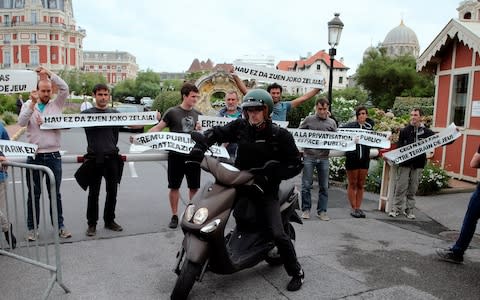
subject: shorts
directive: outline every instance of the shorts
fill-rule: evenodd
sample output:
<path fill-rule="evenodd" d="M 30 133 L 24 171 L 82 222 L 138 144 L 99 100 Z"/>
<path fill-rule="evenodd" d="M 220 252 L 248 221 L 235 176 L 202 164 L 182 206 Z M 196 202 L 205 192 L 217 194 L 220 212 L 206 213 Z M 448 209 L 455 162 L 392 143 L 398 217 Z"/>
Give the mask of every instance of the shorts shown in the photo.
<path fill-rule="evenodd" d="M 200 186 L 200 165 L 195 163 L 190 164 L 186 164 L 186 161 L 190 159 L 188 155 L 180 154 L 173 152 L 168 153 L 168 166 L 167 170 L 168 176 L 168 189 L 179 189 L 183 180 L 184 175 L 186 176 L 188 188 L 193 189 L 198 189 Z"/>

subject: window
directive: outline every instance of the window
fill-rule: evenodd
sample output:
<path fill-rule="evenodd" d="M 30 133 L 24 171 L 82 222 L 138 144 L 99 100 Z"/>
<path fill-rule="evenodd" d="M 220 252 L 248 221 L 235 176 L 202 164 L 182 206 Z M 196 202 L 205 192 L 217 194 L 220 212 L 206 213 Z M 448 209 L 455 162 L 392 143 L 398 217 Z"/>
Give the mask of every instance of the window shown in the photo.
<path fill-rule="evenodd" d="M 37 13 L 36 11 L 32 11 L 31 14 L 31 23 L 34 25 L 38 23 L 37 17 Z"/>
<path fill-rule="evenodd" d="M 5 51 L 3 53 L 4 60 L 4 64 L 3 62 L 4 67 L 10 67 L 11 63 L 11 54 L 9 50 Z"/>
<path fill-rule="evenodd" d="M 455 75 L 453 84 L 454 84 L 452 96 L 452 101 L 451 112 L 453 112 L 450 122 L 454 122 L 456 126 L 465 126 L 465 110 L 467 101 L 468 81 L 468 74 L 462 74 L 460 75 Z"/>
<path fill-rule="evenodd" d="M 339 78 L 339 84 L 343 84 L 343 78 L 341 75 Z"/>
<path fill-rule="evenodd" d="M 11 38 L 10 34 L 4 34 L 4 44 L 10 44 L 11 40 Z"/>
<path fill-rule="evenodd" d="M 320 71 L 321 70 L 321 66 L 319 63 L 317 66 L 317 71 Z"/>
<path fill-rule="evenodd" d="M 38 66 L 39 64 L 39 51 L 36 49 L 30 51 L 30 64 L 33 66 Z"/>

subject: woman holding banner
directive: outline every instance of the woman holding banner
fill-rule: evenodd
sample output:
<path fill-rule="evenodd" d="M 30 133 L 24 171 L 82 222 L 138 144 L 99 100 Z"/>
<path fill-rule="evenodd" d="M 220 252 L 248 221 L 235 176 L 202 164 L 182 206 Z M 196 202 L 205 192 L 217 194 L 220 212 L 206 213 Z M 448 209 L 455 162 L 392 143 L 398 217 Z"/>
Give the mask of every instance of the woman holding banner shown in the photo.
<path fill-rule="evenodd" d="M 348 186 L 347 190 L 348 198 L 352 208 L 351 216 L 355 218 L 365 218 L 365 213 L 360 209 L 364 193 L 364 187 L 368 173 L 368 171 L 370 160 L 370 147 L 365 145 L 357 144 L 355 150 L 346 152 L 346 160 L 345 165 L 348 181 Z M 374 122 L 368 118 L 368 112 L 365 106 L 360 106 L 356 108 L 356 121 L 351 122 L 341 127 L 346 128 L 356 128 L 369 130 L 373 130 Z"/>

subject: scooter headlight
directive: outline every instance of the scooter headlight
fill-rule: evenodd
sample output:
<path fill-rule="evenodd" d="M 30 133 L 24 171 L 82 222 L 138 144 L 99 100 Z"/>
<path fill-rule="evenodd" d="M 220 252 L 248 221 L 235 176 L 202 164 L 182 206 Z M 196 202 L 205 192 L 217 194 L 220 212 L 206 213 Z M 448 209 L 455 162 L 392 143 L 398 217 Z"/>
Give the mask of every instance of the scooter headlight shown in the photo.
<path fill-rule="evenodd" d="M 195 205 L 191 204 L 189 205 L 188 205 L 185 211 L 184 215 L 184 219 L 188 222 L 190 222 L 191 221 L 195 211 Z"/>
<path fill-rule="evenodd" d="M 193 223 L 198 225 L 203 224 L 206 220 L 208 216 L 208 209 L 203 207 L 196 211 L 193 217 Z"/>

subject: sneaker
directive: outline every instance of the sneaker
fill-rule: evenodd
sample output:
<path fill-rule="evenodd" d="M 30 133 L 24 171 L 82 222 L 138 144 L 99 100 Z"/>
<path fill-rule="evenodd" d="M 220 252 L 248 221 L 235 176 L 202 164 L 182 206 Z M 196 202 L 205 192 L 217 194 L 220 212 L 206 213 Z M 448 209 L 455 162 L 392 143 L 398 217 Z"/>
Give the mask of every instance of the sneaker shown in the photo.
<path fill-rule="evenodd" d="M 38 230 L 31 229 L 33 230 L 29 230 L 27 233 L 26 239 L 29 241 L 36 241 L 38 239 L 39 235 L 39 234 Z"/>
<path fill-rule="evenodd" d="M 86 235 L 89 236 L 95 236 L 96 234 L 96 226 L 94 225 L 88 225 L 88 230 L 87 228 Z"/>
<path fill-rule="evenodd" d="M 395 218 L 395 217 L 399 216 L 399 212 L 397 211 L 392 210 L 388 215 L 391 217 Z"/>
<path fill-rule="evenodd" d="M 360 217 L 361 218 L 366 218 L 366 216 L 364 212 L 362 211 L 364 210 L 358 209 L 357 210 Z"/>
<path fill-rule="evenodd" d="M 110 221 L 112 222 L 105 223 L 105 228 L 109 229 L 110 230 L 119 232 L 124 230 L 123 229 L 119 224 L 118 224 L 114 221 Z"/>
<path fill-rule="evenodd" d="M 416 218 L 414 214 L 410 212 L 404 211 L 403 215 L 404 214 L 406 218 L 410 219 L 414 219 Z"/>
<path fill-rule="evenodd" d="M 327 212 L 323 211 L 319 213 L 318 212 L 317 216 L 320 220 L 325 221 L 329 221 L 330 219 L 326 213 Z"/>
<path fill-rule="evenodd" d="M 436 253 L 439 257 L 441 260 L 452 263 L 459 264 L 463 264 L 463 256 L 458 255 L 454 253 L 451 249 L 436 249 Z"/>
<path fill-rule="evenodd" d="M 310 211 L 309 211 L 305 210 L 307 211 L 303 211 L 301 215 L 301 218 L 304 219 L 310 219 Z"/>
<path fill-rule="evenodd" d="M 169 228 L 175 229 L 176 227 L 177 229 L 178 223 L 178 217 L 177 215 L 173 215 L 171 218 L 171 220 L 169 224 Z"/>
<path fill-rule="evenodd" d="M 293 276 L 289 283 L 288 282 L 287 289 L 289 291 L 296 291 L 300 289 L 303 284 L 304 280 L 304 272 L 305 271 L 301 270 L 299 275 L 297 275 Z"/>
<path fill-rule="evenodd" d="M 64 238 L 64 239 L 72 237 L 72 234 L 64 227 L 63 227 L 59 229 L 59 236 L 60 238 Z"/>
<path fill-rule="evenodd" d="M 358 209 L 354 209 L 356 210 L 351 210 L 353 211 L 349 214 L 353 217 L 356 218 L 361 218 L 361 216 Z"/>

